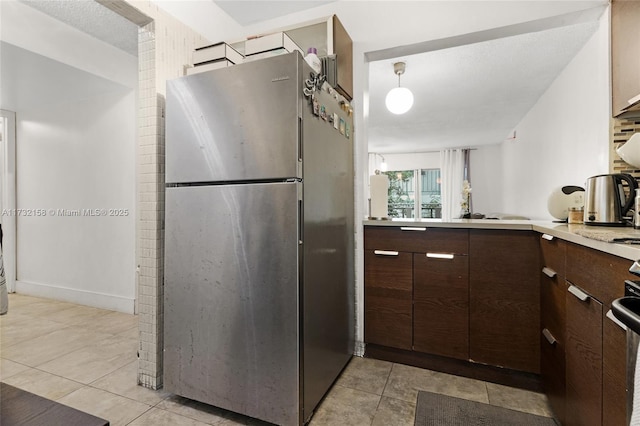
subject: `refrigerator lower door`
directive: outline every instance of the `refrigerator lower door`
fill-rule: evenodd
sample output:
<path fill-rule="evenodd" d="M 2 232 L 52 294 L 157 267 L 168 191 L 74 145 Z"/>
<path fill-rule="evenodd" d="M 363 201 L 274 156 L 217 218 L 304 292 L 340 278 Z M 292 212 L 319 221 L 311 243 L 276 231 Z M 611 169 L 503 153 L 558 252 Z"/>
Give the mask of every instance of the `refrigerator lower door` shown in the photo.
<path fill-rule="evenodd" d="M 274 183 L 221 186 L 169 187 L 166 191 L 165 269 L 164 300 L 164 385 L 169 392 L 280 425 L 298 425 L 300 421 L 300 353 L 299 342 L 298 183 Z"/>

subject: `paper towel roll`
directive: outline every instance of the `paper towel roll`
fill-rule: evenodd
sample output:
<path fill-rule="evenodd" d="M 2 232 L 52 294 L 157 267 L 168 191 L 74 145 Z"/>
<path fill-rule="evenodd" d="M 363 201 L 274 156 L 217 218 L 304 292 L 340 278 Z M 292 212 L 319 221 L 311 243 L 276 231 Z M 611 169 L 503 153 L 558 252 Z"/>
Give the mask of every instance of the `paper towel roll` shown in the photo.
<path fill-rule="evenodd" d="M 370 175 L 370 217 L 375 218 L 388 218 L 388 195 L 389 181 L 387 175 L 379 174 L 379 175 Z"/>

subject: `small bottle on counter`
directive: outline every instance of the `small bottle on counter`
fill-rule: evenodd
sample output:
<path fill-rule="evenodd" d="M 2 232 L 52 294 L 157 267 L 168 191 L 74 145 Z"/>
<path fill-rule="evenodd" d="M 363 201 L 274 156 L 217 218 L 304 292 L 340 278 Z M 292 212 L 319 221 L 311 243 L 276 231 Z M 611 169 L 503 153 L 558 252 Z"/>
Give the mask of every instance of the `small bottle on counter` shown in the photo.
<path fill-rule="evenodd" d="M 584 208 L 582 207 L 571 207 L 568 211 L 568 223 L 571 224 L 580 224 L 584 223 L 583 219 L 584 213 Z"/>
<path fill-rule="evenodd" d="M 638 188 L 637 190 L 636 188 L 636 193 L 634 201 L 633 225 L 635 229 L 640 229 L 640 188 Z"/>

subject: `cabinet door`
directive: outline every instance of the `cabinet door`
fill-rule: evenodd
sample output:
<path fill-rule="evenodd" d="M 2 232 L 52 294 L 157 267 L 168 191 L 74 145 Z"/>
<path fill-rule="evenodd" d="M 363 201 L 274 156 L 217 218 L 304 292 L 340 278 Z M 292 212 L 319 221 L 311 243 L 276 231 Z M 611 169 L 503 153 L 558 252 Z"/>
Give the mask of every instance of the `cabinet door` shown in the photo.
<path fill-rule="evenodd" d="M 412 346 L 412 295 L 413 289 L 412 272 L 413 262 L 411 253 L 377 250 L 365 250 L 365 341 L 369 343 L 410 350 Z"/>
<path fill-rule="evenodd" d="M 540 310 L 539 248 L 536 234 L 529 231 L 479 230 L 471 230 L 469 251 L 470 275 L 470 357 L 473 361 L 538 374 L 540 370 L 540 340 L 539 336 Z"/>
<path fill-rule="evenodd" d="M 627 418 L 626 369 L 627 365 L 626 360 L 626 332 L 617 324 L 612 319 L 605 317 L 603 324 L 603 424 L 607 426 L 623 426 L 627 424 Z"/>
<path fill-rule="evenodd" d="M 566 343 L 565 336 L 566 318 L 565 305 L 567 289 L 565 279 L 566 244 L 563 240 L 540 238 L 542 260 L 541 283 L 541 316 L 540 327 L 541 349 L 541 378 L 543 387 L 556 418 L 563 424 L 565 417 L 565 351 Z"/>
<path fill-rule="evenodd" d="M 628 107 L 630 99 L 640 94 L 640 61 L 637 56 L 640 49 L 640 2 L 631 0 L 618 0 L 611 3 L 611 43 L 612 89 L 612 111 L 614 116 L 619 115 L 624 107 Z"/>
<path fill-rule="evenodd" d="M 563 424 L 565 416 L 565 394 L 566 390 L 565 373 L 565 353 L 566 349 L 564 312 L 566 288 L 564 281 L 560 283 L 553 279 L 543 279 L 541 295 L 541 330 L 540 334 L 541 344 L 541 378 L 544 391 L 556 417 Z"/>
<path fill-rule="evenodd" d="M 586 426 L 602 424 L 602 341 L 603 335 L 602 304 L 580 289 L 570 284 L 566 296 L 566 340 L 566 425 Z"/>
<path fill-rule="evenodd" d="M 414 350 L 427 353 L 467 360 L 469 359 L 469 320 L 468 255 L 452 255 L 448 258 L 428 257 L 424 254 L 414 254 Z"/>
<path fill-rule="evenodd" d="M 613 300 L 624 295 L 624 281 L 628 279 L 637 279 L 627 269 L 634 263 L 629 260 L 571 243 L 567 243 L 566 280 L 583 289 L 606 306 L 610 306 Z"/>

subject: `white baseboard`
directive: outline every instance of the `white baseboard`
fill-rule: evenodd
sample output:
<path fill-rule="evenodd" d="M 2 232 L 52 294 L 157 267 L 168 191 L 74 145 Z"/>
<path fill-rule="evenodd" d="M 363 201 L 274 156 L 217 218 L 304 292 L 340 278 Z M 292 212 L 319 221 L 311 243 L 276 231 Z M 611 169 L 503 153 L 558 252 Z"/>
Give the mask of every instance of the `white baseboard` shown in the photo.
<path fill-rule="evenodd" d="M 99 308 L 133 314 L 135 305 L 135 299 L 128 298 L 89 291 L 63 287 L 46 284 L 21 281 L 16 281 L 16 293 L 74 303 Z"/>

